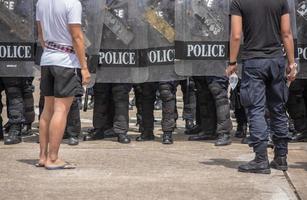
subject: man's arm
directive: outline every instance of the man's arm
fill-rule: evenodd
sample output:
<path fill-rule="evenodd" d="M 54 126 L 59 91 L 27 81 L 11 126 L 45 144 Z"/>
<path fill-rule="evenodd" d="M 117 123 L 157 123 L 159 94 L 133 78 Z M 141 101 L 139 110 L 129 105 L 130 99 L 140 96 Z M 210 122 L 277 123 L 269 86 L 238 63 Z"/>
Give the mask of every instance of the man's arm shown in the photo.
<path fill-rule="evenodd" d="M 37 21 L 37 27 L 38 35 L 38 39 L 43 49 L 45 46 L 45 44 L 43 36 L 42 28 L 40 22 L 41 21 Z"/>
<path fill-rule="evenodd" d="M 231 27 L 230 46 L 230 62 L 232 65 L 229 65 L 227 69 L 226 70 L 226 75 L 229 76 L 237 71 L 237 64 L 233 64 L 231 63 L 236 63 L 240 48 L 241 41 L 242 27 L 242 17 L 237 15 L 232 15 L 231 18 Z"/>
<path fill-rule="evenodd" d="M 281 33 L 282 39 L 287 55 L 288 60 L 287 75 L 288 80 L 291 81 L 295 80 L 296 74 L 296 67 L 294 53 L 294 46 L 293 37 L 291 29 L 290 15 L 288 14 L 284 14 L 286 15 L 282 15 L 281 20 Z"/>
<path fill-rule="evenodd" d="M 83 33 L 80 24 L 71 24 L 70 23 L 69 28 L 72 38 L 73 46 L 80 63 L 81 67 L 82 79 L 83 84 L 88 84 L 90 81 L 90 74 L 88 70 L 86 58 L 85 56 L 84 39 Z"/>

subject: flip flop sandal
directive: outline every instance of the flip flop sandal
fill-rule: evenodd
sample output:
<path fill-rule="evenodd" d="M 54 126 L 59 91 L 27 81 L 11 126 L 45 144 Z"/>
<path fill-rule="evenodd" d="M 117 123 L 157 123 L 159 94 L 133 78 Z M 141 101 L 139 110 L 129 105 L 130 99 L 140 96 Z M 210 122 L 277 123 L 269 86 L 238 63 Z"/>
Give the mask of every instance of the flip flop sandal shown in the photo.
<path fill-rule="evenodd" d="M 36 162 L 35 167 L 45 167 L 45 165 L 41 163 L 37 163 Z"/>
<path fill-rule="evenodd" d="M 71 164 L 67 162 L 63 165 L 57 166 L 46 166 L 44 167 L 48 170 L 60 170 L 71 169 L 75 169 L 76 167 L 76 166 Z"/>

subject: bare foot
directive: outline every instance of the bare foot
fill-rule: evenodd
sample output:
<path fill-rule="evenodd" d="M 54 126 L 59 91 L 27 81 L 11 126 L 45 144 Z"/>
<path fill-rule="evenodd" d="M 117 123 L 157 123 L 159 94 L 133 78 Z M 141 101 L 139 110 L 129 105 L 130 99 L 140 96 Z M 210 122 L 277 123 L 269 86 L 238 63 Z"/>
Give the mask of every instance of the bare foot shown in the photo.
<path fill-rule="evenodd" d="M 37 167 L 44 167 L 46 163 L 47 158 L 45 157 L 47 156 L 40 156 L 40 157 L 39 161 L 34 165 Z"/>
<path fill-rule="evenodd" d="M 45 163 L 45 168 L 49 170 L 67 169 L 75 169 L 76 167 L 76 166 L 64 161 L 60 159 L 58 159 L 55 161 L 47 160 L 46 165 Z"/>

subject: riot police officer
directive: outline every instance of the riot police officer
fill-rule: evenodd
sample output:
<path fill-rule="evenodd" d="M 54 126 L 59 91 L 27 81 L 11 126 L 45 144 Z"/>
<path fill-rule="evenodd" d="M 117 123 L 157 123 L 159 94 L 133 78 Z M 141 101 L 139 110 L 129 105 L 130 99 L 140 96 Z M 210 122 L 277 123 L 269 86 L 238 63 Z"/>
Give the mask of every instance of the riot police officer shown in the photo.
<path fill-rule="evenodd" d="M 96 131 L 92 139 L 103 139 L 105 134 L 110 135 L 117 136 L 120 143 L 130 143 L 131 139 L 127 136 L 129 125 L 129 93 L 131 89 L 131 84 L 111 83 L 96 83 L 94 87 L 94 109 L 93 124 Z"/>
<path fill-rule="evenodd" d="M 4 144 L 9 145 L 13 144 L 17 144 L 21 142 L 21 132 L 22 126 L 25 122 L 24 107 L 23 97 L 23 93 L 22 88 L 24 87 L 23 82 L 21 78 L 9 77 L 4 77 L 3 76 L 2 81 L 4 85 L 7 97 L 8 103 L 7 107 L 8 109 L 8 116 L 9 120 L 8 123 L 8 128 L 7 137 L 4 138 Z"/>
<path fill-rule="evenodd" d="M 154 131 L 154 113 L 153 115 L 154 108 L 154 104 L 156 97 L 156 89 L 158 88 L 160 93 L 160 97 L 162 101 L 162 122 L 161 122 L 163 134 L 162 139 L 163 144 L 173 144 L 173 133 L 176 126 L 176 88 L 178 84 L 175 80 L 171 82 L 159 82 L 161 83 L 152 82 L 141 84 L 142 90 L 142 123 L 141 123 L 143 130 L 140 136 L 135 139 L 138 141 L 149 141 L 155 139 L 153 131 Z"/>
<path fill-rule="evenodd" d="M 232 129 L 232 123 L 230 117 L 230 107 L 228 98 L 227 94 L 228 84 L 228 79 L 225 77 L 221 77 L 206 76 L 202 77 L 194 77 L 195 82 L 198 94 L 198 98 L 197 100 L 199 103 L 200 113 L 202 132 L 195 136 L 190 136 L 189 140 L 193 141 L 198 140 L 211 140 L 218 139 L 215 143 L 216 146 L 220 146 L 227 145 L 231 144 L 230 133 Z"/>

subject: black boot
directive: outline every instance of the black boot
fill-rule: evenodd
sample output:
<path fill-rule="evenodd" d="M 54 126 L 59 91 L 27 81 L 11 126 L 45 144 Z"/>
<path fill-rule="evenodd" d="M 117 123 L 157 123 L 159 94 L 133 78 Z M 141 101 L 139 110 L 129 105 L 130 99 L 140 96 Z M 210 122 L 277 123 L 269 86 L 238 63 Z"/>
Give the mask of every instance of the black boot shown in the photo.
<path fill-rule="evenodd" d="M 307 132 L 302 132 L 304 133 L 299 133 L 295 134 L 292 138 L 292 141 L 290 142 L 306 142 L 307 140 Z"/>
<path fill-rule="evenodd" d="M 9 129 L 8 134 L 8 136 L 4 138 L 4 143 L 5 145 L 9 145 L 21 143 L 21 136 L 20 138 L 21 132 L 21 125 L 19 124 L 12 124 Z"/>
<path fill-rule="evenodd" d="M 74 146 L 79 144 L 79 140 L 78 137 L 69 137 L 68 140 L 68 145 Z"/>
<path fill-rule="evenodd" d="M 163 133 L 162 142 L 164 144 L 173 144 L 172 132 L 165 132 Z"/>
<path fill-rule="evenodd" d="M 195 125 L 194 126 L 194 121 L 189 119 L 187 120 L 185 120 L 185 127 L 186 131 L 189 130 L 191 130 Z"/>
<path fill-rule="evenodd" d="M 126 132 L 125 134 L 121 133 L 123 134 L 118 134 L 118 142 L 124 144 L 129 144 L 131 141 L 130 137 L 129 137 Z"/>
<path fill-rule="evenodd" d="M 136 138 L 136 141 L 140 142 L 145 141 L 153 141 L 155 138 L 154 134 L 152 133 L 154 132 L 143 132 L 141 135 Z"/>
<path fill-rule="evenodd" d="M 287 171 L 288 170 L 287 157 L 288 156 L 281 156 L 275 155 L 273 161 L 271 161 L 270 166 L 272 168 L 283 171 Z"/>
<path fill-rule="evenodd" d="M 197 135 L 191 136 L 187 139 L 190 141 L 194 141 L 209 140 L 215 140 L 217 137 L 218 136 L 214 133 L 204 133 L 203 131 L 201 132 Z"/>
<path fill-rule="evenodd" d="M 185 130 L 184 134 L 185 133 L 187 135 L 194 135 L 199 134 L 202 130 L 202 128 L 198 125 L 196 125 L 190 129 Z"/>
<path fill-rule="evenodd" d="M 240 172 L 251 173 L 270 174 L 271 172 L 269 163 L 268 158 L 266 146 L 268 144 L 262 145 L 263 147 L 260 148 L 263 150 L 259 151 L 262 153 L 257 153 L 256 151 L 256 154 L 255 159 L 245 164 L 243 164 L 238 167 L 238 171 Z"/>
<path fill-rule="evenodd" d="M 220 134 L 218 137 L 217 141 L 215 142 L 215 146 L 223 146 L 230 145 L 231 143 L 230 134 L 228 133 L 222 133 L 224 134 Z"/>
<path fill-rule="evenodd" d="M 104 131 L 101 129 L 93 129 L 95 130 L 91 130 L 88 135 L 87 134 L 84 138 L 84 141 L 88 141 L 99 140 L 103 140 L 104 138 Z"/>

